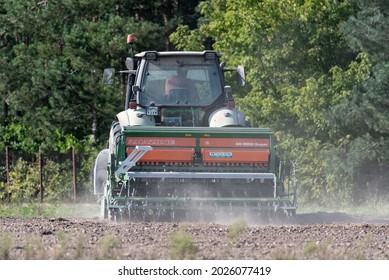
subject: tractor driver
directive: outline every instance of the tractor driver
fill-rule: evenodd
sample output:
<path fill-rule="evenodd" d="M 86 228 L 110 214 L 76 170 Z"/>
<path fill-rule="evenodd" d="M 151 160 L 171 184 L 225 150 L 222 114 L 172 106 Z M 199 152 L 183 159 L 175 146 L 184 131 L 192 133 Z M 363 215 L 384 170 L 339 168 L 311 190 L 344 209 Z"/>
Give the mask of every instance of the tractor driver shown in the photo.
<path fill-rule="evenodd" d="M 185 92 L 186 98 L 186 102 L 188 102 L 195 105 L 199 102 L 199 98 L 196 87 L 195 86 L 193 80 L 192 80 L 188 78 L 187 77 L 188 70 L 183 67 L 179 67 L 177 70 L 177 74 L 178 75 L 167 78 L 165 85 L 165 93 L 168 97 L 168 101 L 169 99 L 169 95 L 173 93 L 176 90 L 184 90 Z"/>

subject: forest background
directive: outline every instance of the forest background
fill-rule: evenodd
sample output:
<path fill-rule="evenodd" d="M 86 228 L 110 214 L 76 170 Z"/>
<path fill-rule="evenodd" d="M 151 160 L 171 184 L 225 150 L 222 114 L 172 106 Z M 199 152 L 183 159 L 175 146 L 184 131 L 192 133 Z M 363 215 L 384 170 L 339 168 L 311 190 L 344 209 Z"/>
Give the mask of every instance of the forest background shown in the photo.
<path fill-rule="evenodd" d="M 337 205 L 388 202 L 389 191 L 389 0 L 164 0 L 41 0 L 0 0 L 0 7 L 0 164 L 0 200 L 15 202 L 35 201 L 39 199 L 39 152 L 44 155 L 43 175 L 46 201 L 72 201 L 72 167 L 68 152 L 73 148 L 77 156 L 77 187 L 86 202 L 94 199 L 91 174 L 94 159 L 99 151 L 106 146 L 110 125 L 115 116 L 124 106 L 124 87 L 118 83 L 113 87 L 103 87 L 102 72 L 107 66 L 122 70 L 130 49 L 125 43 L 127 34 L 132 33 L 136 36 L 135 51 L 152 50 L 195 50 L 214 49 L 221 52 L 229 66 L 244 65 L 247 73 L 247 86 L 243 89 L 233 88 L 237 106 L 246 113 L 253 126 L 270 127 L 276 135 L 278 151 L 284 161 L 296 160 L 298 165 L 299 202 L 326 205 Z M 6 148 L 11 162 L 10 169 L 6 173 L 5 160 Z"/>

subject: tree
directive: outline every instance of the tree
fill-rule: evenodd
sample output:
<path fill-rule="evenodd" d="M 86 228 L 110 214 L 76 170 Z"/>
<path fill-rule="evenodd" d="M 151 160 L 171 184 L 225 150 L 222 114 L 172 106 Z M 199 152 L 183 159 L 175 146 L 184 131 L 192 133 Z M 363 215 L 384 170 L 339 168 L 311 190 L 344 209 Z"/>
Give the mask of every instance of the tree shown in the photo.
<path fill-rule="evenodd" d="M 332 124 L 337 137 L 342 145 L 336 146 L 331 150 L 331 155 L 338 154 L 338 161 L 348 167 L 337 172 L 330 170 L 335 174 L 347 176 L 355 187 L 354 199 L 360 203 L 372 194 L 381 197 L 389 193 L 387 182 L 389 178 L 387 171 L 389 167 L 389 102 L 388 98 L 389 86 L 389 48 L 386 41 L 389 30 L 389 14 L 387 10 L 387 1 L 358 1 L 360 11 L 343 25 L 342 29 L 352 49 L 360 54 L 363 59 L 353 73 L 354 78 L 359 73 L 364 73 L 363 78 L 353 83 L 349 88 L 349 94 L 337 104 L 331 108 L 327 121 Z M 336 75 L 345 80 L 351 80 L 349 71 L 341 72 Z"/>
<path fill-rule="evenodd" d="M 211 37 L 214 41 L 213 47 L 223 53 L 226 60 L 233 65 L 244 64 L 247 70 L 247 81 L 251 86 L 249 94 L 245 96 L 237 94 L 239 107 L 247 113 L 253 126 L 270 126 L 274 131 L 279 141 L 278 150 L 284 159 L 293 158 L 298 160 L 300 175 L 300 193 L 305 193 L 308 200 L 329 201 L 337 198 L 349 199 L 351 185 L 346 186 L 347 191 L 339 184 L 331 180 L 333 173 L 326 173 L 327 163 L 324 152 L 332 147 L 338 141 L 331 132 L 332 124 L 327 120 L 328 110 L 349 94 L 349 87 L 342 85 L 343 91 L 336 90 L 333 73 L 338 69 L 347 69 L 352 61 L 356 58 L 357 52 L 349 48 L 339 25 L 344 22 L 358 10 L 351 1 L 331 1 L 313 0 L 307 1 L 285 0 L 242 1 L 230 0 L 210 0 L 200 3 L 201 11 L 204 16 L 197 31 L 180 29 L 185 35 L 182 40 L 172 37 L 179 46 L 185 45 L 184 41 L 193 42 L 188 38 L 196 36 L 203 38 Z"/>
<path fill-rule="evenodd" d="M 63 0 L 34 1 L 30 0 L 5 0 L 0 3 L 0 66 L 2 70 L 0 74 L 0 151 L 8 146 L 11 151 L 19 151 L 23 158 L 36 154 L 38 150 L 65 153 L 74 145 L 78 151 L 85 153 L 83 169 L 85 178 L 88 182 L 94 154 L 106 144 L 110 126 L 116 114 L 124 108 L 124 95 L 119 81 L 112 87 L 103 87 L 101 78 L 104 67 L 113 67 L 119 70 L 123 69 L 125 59 L 130 53 L 125 41 L 128 33 L 133 33 L 136 37 L 135 51 L 152 50 L 165 50 L 172 47 L 166 38 L 179 23 L 192 25 L 198 0 L 186 1 L 161 0 L 157 1 L 134 0 L 130 1 L 88 0 L 73 1 Z M 53 165 L 62 163 L 59 158 Z"/>
<path fill-rule="evenodd" d="M 123 108 L 124 98 L 120 89 L 103 88 L 101 83 L 102 69 L 106 67 L 114 67 L 121 70 L 124 66 L 124 59 L 130 54 L 124 40 L 129 32 L 137 36 L 135 51 L 142 51 L 146 49 L 163 50 L 168 47 L 162 34 L 168 34 L 180 22 L 193 20 L 189 16 L 197 1 L 126 1 L 95 1 L 25 1 L 7 1 L 2 5 L 0 21 L 5 28 L 1 36 L 1 63 L 2 69 L 0 86 L 3 106 L 2 123 L 2 138 L 7 144 L 17 148 L 36 152 L 39 146 L 57 150 L 64 150 L 76 142 L 83 141 L 93 133 L 96 140 L 106 141 L 110 124 L 115 114 Z M 185 18 L 183 13 L 190 13 Z"/>

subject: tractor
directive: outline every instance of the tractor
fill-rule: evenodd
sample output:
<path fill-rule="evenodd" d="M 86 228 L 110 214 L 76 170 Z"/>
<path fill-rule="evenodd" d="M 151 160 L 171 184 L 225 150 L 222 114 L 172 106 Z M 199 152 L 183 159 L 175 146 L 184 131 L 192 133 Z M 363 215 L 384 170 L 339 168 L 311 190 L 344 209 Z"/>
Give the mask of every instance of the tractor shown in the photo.
<path fill-rule="evenodd" d="M 231 87 L 225 84 L 225 72 L 236 71 L 237 83 L 242 86 L 246 83 L 244 68 L 240 66 L 233 70 L 226 68 L 219 52 L 211 50 L 207 51 L 145 51 L 126 58 L 126 69 L 121 71 L 110 68 L 104 69 L 103 82 L 111 85 L 116 74 L 126 75 L 126 93 L 124 110 L 117 114 L 112 124 L 107 147 L 100 152 L 95 160 L 93 181 L 94 192 L 99 198 L 102 217 L 117 221 L 212 221 L 227 222 L 239 218 L 252 222 L 268 221 L 277 217 L 294 217 L 297 206 L 297 181 L 295 177 L 295 168 L 281 162 L 276 152 L 274 135 L 269 128 L 251 127 L 244 113 L 236 108 Z M 132 54 L 133 36 L 129 35 L 129 42 Z"/>

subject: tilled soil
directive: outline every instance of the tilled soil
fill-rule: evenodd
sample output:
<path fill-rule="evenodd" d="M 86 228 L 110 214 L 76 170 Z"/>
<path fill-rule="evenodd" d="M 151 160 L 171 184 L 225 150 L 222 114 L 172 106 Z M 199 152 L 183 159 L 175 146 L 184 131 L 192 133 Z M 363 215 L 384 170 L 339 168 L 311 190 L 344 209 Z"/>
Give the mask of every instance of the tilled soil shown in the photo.
<path fill-rule="evenodd" d="M 237 222 L 227 225 L 212 223 L 140 223 L 106 221 L 95 218 L 65 218 L 48 219 L 38 218 L 32 219 L 0 218 L 0 259 L 163 259 L 310 259 L 389 259 L 389 219 L 372 219 L 351 216 L 339 213 L 314 213 L 298 215 L 293 223 L 278 225 L 247 225 Z"/>

